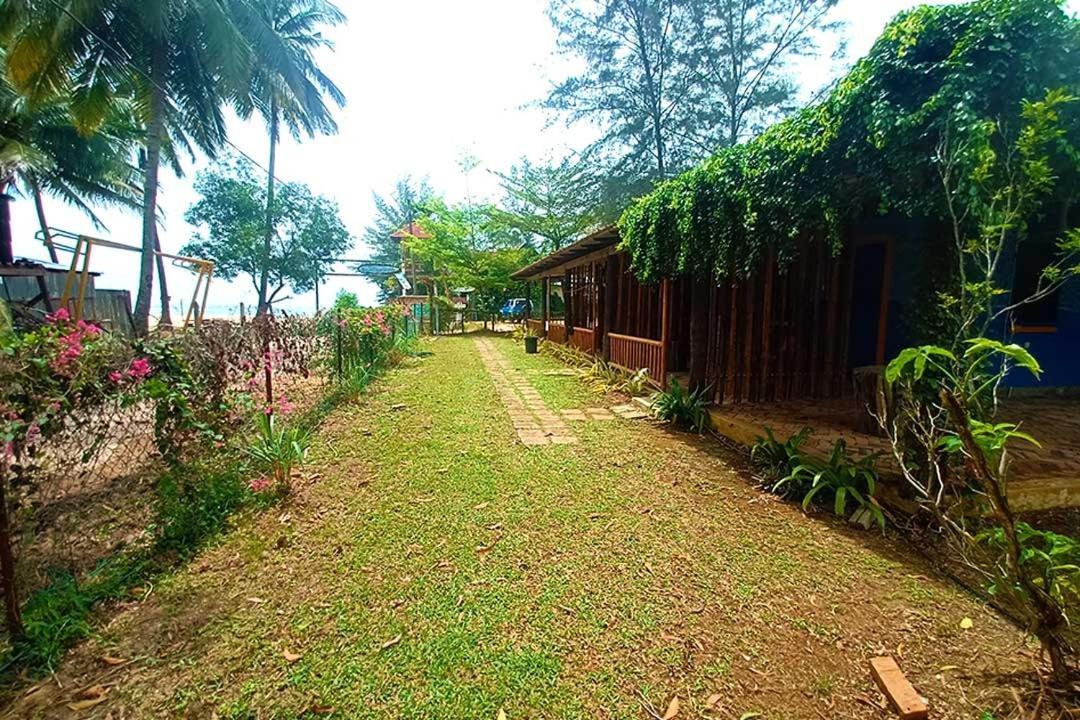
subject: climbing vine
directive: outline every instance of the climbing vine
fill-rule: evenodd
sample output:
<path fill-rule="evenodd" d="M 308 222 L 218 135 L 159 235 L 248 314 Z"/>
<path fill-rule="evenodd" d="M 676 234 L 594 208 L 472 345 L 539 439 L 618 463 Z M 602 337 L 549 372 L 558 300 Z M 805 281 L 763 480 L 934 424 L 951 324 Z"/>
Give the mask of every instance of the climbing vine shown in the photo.
<path fill-rule="evenodd" d="M 821 103 L 805 109 L 746 144 L 725 149 L 689 172 L 663 183 L 627 208 L 619 222 L 624 248 L 630 252 L 636 272 L 644 282 L 683 275 L 722 277 L 746 275 L 771 251 L 782 265 L 795 257 L 800 239 L 818 237 L 838 253 L 843 241 L 845 224 L 873 212 L 939 218 L 945 213 L 934 156 L 946 128 L 961 135 L 982 132 L 988 120 L 1006 128 L 1019 128 L 1024 100 L 1043 98 L 1052 89 L 1080 90 L 1080 21 L 1068 16 L 1058 0 L 976 0 L 967 4 L 916 8 L 900 15 L 889 25 L 870 51 Z M 1075 142 L 1080 136 L 1080 114 L 1074 106 L 1063 113 L 1062 125 Z M 1054 169 L 1062 175 L 1075 172 L 1075 158 L 1051 156 Z M 1058 193 L 1070 192 L 1076 182 L 1060 182 Z"/>

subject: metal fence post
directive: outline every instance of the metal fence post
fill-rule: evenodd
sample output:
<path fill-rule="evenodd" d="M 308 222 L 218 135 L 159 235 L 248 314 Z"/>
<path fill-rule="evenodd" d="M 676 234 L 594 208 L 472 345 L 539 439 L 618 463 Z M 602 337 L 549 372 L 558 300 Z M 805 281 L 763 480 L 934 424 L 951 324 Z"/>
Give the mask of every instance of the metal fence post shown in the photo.
<path fill-rule="evenodd" d="M 341 312 L 340 308 L 335 311 L 335 320 L 334 324 L 335 330 L 335 364 L 337 379 L 341 381 L 343 374 L 342 328 L 341 323 Z"/>

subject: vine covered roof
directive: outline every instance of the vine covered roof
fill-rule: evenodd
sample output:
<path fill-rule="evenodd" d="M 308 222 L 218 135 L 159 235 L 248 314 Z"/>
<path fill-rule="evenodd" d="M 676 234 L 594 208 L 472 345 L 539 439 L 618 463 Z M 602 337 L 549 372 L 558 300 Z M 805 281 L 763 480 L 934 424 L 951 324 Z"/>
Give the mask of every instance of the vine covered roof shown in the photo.
<path fill-rule="evenodd" d="M 866 55 L 821 103 L 806 108 L 747 143 L 725 148 L 693 169 L 659 184 L 651 193 L 632 202 L 618 222 L 623 246 L 631 255 L 633 267 L 643 281 L 686 275 L 716 278 L 749 274 L 771 250 L 782 264 L 796 256 L 799 239 L 811 236 L 825 240 L 838 253 L 845 223 L 871 212 L 941 217 L 944 197 L 933 159 L 946 131 L 958 133 L 992 118 L 1006 127 L 1018 127 L 1023 100 L 1041 99 L 1050 89 L 1064 88 L 1080 96 L 1080 22 L 1067 14 L 1058 0 L 976 0 L 967 4 L 919 7 L 896 16 Z M 1080 113 L 1074 102 L 1063 120 L 1070 136 L 1080 135 Z"/>

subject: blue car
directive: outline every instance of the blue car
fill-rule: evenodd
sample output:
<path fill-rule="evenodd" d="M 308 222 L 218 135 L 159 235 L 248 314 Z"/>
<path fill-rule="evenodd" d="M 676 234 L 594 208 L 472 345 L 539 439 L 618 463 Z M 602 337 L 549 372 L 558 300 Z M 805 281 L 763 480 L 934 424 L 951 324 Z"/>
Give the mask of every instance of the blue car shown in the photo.
<path fill-rule="evenodd" d="M 523 298 L 515 298 L 507 301 L 501 309 L 500 313 L 505 320 L 519 320 L 524 318 L 527 305 L 527 299 Z"/>

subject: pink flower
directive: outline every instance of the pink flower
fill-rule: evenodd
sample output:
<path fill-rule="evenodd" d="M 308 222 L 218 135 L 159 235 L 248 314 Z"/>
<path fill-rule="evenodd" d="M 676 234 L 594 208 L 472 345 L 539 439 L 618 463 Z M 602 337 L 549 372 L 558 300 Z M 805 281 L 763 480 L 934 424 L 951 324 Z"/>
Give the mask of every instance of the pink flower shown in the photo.
<path fill-rule="evenodd" d="M 151 373 L 152 369 L 148 359 L 144 358 L 136 358 L 131 361 L 126 372 L 127 376 L 134 379 L 143 379 Z"/>
<path fill-rule="evenodd" d="M 77 330 L 59 337 L 61 349 L 57 356 L 52 363 L 52 367 L 58 374 L 67 375 L 81 355 L 83 350 L 81 333 Z"/>
<path fill-rule="evenodd" d="M 45 319 L 48 323 L 55 324 L 70 321 L 70 312 L 65 308 L 61 308 L 50 314 L 47 314 Z"/>
<path fill-rule="evenodd" d="M 91 323 L 87 323 L 81 319 L 77 324 L 77 330 L 89 337 L 97 337 L 102 331 L 100 327 Z"/>
<path fill-rule="evenodd" d="M 27 446 L 32 446 L 37 444 L 41 437 L 41 433 L 40 426 L 35 423 L 30 425 L 27 429 L 25 437 L 25 442 Z"/>
<path fill-rule="evenodd" d="M 265 491 L 271 486 L 271 480 L 264 476 L 251 480 L 249 483 L 249 487 L 252 491 L 257 493 Z"/>
<path fill-rule="evenodd" d="M 52 402 L 48 407 L 49 410 L 54 413 L 58 413 L 62 410 L 62 406 L 60 402 Z"/>
<path fill-rule="evenodd" d="M 118 384 L 122 381 L 123 375 L 118 371 L 113 371 L 108 374 L 108 379 L 114 383 Z"/>
<path fill-rule="evenodd" d="M 283 415 L 287 415 L 293 412 L 295 408 L 293 404 L 283 395 L 278 398 L 277 407 L 277 411 Z"/>

